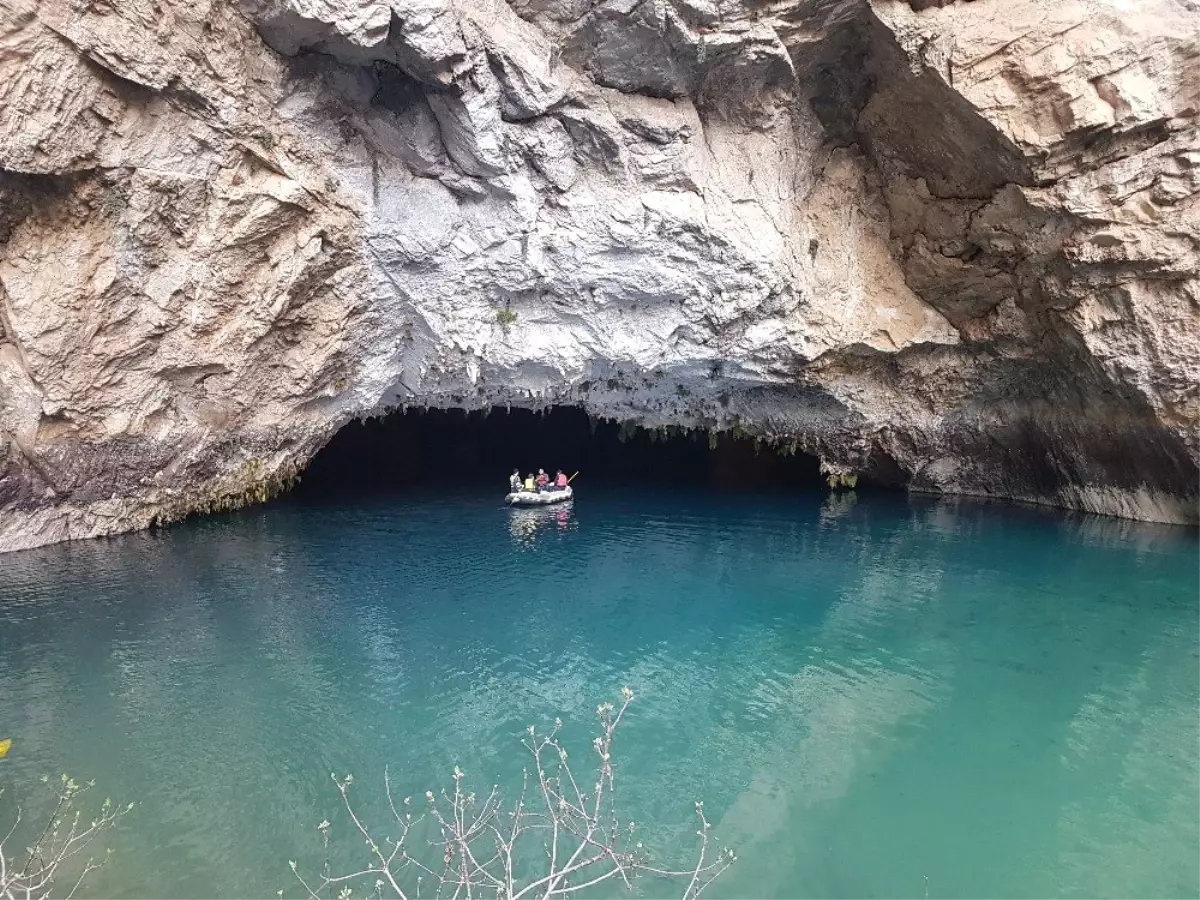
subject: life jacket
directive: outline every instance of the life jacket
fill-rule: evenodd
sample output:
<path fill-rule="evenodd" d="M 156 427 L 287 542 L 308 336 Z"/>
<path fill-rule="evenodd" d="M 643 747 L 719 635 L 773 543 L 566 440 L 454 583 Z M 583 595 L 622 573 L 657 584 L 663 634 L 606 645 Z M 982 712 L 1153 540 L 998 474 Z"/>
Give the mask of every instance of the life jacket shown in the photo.
<path fill-rule="evenodd" d="M 524 489 L 531 492 L 534 491 L 535 487 L 534 479 L 531 477 L 527 477 L 524 483 Z"/>
<path fill-rule="evenodd" d="M 559 473 L 556 477 L 555 482 L 555 486 L 559 489 L 567 488 L 568 480 L 564 473 Z"/>
<path fill-rule="evenodd" d="M 546 484 L 549 480 L 545 473 L 538 473 L 537 480 L 537 484 L 542 485 Z"/>

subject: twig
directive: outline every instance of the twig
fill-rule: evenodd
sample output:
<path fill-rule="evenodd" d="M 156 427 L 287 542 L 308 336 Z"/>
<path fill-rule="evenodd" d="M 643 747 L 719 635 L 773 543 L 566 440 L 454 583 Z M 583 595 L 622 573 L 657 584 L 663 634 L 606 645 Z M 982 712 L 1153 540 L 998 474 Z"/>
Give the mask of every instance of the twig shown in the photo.
<path fill-rule="evenodd" d="M 327 849 L 325 869 L 317 886 L 295 873 L 311 900 L 320 900 L 321 891 L 341 885 L 340 897 L 349 897 L 349 881 L 376 874 L 374 896 L 381 897 L 385 885 L 401 900 L 408 900 L 400 876 L 411 866 L 416 875 L 415 894 L 419 899 L 424 878 L 431 878 L 436 898 L 482 900 L 484 895 L 517 900 L 567 898 L 618 877 L 627 888 L 641 872 L 685 881 L 684 900 L 695 900 L 737 857 L 727 849 L 711 860 L 710 827 L 700 802 L 695 803 L 700 826 L 696 861 L 686 868 L 676 870 L 648 865 L 640 842 L 629 849 L 634 823 L 623 828 L 618 811 L 613 761 L 614 737 L 635 697 L 625 688 L 619 707 L 607 702 L 596 709 L 601 728 L 592 745 L 598 756 L 593 790 L 584 792 L 572 770 L 567 752 L 560 742 L 561 720 L 546 734 L 530 727 L 524 740 L 534 772 L 526 768 L 515 804 L 508 808 L 494 784 L 482 802 L 463 786 L 464 773 L 455 766 L 452 791 L 426 792 L 427 814 L 441 835 L 427 846 L 441 850 L 441 872 L 412 856 L 406 844 L 415 822 L 405 797 L 403 814 L 395 803 L 389 771 L 385 767 L 384 786 L 388 807 L 401 832 L 386 856 L 368 825 L 354 809 L 349 796 L 350 776 L 336 782 L 353 826 L 367 844 L 373 861 L 359 872 L 333 877 L 328 870 L 328 822 L 320 823 Z M 530 863 L 528 839 L 538 839 L 545 869 L 526 875 L 524 867 Z M 532 781 L 542 796 L 532 809 L 525 805 Z"/>

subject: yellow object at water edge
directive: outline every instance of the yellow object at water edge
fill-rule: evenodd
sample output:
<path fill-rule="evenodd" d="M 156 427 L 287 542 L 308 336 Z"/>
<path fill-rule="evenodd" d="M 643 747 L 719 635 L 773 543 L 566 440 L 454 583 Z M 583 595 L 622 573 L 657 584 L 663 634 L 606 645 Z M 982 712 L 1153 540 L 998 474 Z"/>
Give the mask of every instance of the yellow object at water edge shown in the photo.
<path fill-rule="evenodd" d="M 12 744 L 12 739 L 0 740 L 0 759 L 3 759 L 7 754 Z"/>

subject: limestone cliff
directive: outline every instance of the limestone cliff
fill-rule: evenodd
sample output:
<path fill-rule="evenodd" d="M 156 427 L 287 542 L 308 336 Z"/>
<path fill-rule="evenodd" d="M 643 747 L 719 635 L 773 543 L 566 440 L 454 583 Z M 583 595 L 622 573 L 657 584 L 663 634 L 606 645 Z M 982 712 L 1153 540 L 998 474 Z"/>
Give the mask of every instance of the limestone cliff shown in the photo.
<path fill-rule="evenodd" d="M 399 406 L 574 405 L 621 420 L 745 431 L 817 454 L 830 465 L 915 489 L 1001 496 L 1146 519 L 1196 522 L 1200 361 L 1200 6 L 1189 0 L 257 0 L 0 0 L 0 550 L 120 531 L 256 498 L 289 479 L 346 420 Z"/>

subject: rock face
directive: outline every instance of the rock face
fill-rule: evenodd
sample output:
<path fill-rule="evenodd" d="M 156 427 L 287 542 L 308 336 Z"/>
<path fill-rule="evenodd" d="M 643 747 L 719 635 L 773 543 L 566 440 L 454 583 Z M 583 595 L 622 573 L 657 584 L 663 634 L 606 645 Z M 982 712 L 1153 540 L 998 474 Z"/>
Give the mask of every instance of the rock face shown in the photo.
<path fill-rule="evenodd" d="M 126 530 L 259 498 L 287 481 L 345 421 L 398 406 L 580 405 L 595 414 L 646 424 L 741 430 L 821 456 L 829 468 L 923 490 L 993 495 L 1150 520 L 1196 522 L 1200 457 L 1200 7 L 1192 0 L 598 0 L 0 0 L 0 551 Z"/>

